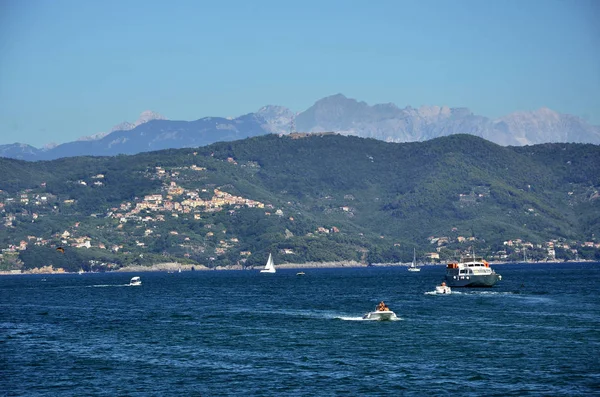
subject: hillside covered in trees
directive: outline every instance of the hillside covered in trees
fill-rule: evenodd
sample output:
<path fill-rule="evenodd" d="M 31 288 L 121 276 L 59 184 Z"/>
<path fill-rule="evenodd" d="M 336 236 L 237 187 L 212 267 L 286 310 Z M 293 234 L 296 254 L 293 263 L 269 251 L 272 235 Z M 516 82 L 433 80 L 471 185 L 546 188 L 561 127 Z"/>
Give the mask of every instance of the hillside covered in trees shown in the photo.
<path fill-rule="evenodd" d="M 600 147 L 588 144 L 549 144 L 520 147 L 503 147 L 470 135 L 455 135 L 424 142 L 399 144 L 333 134 L 295 134 L 290 136 L 267 135 L 191 149 L 166 150 L 129 156 L 65 158 L 53 161 L 31 162 L 0 158 L 0 240 L 2 269 L 29 268 L 51 265 L 69 270 L 108 270 L 131 264 L 149 265 L 162 262 L 248 267 L 262 265 L 271 251 L 277 263 L 295 263 L 355 260 L 370 263 L 411 261 L 414 247 L 421 261 L 432 262 L 454 259 L 472 247 L 489 259 L 519 260 L 526 249 L 528 257 L 536 260 L 585 258 L 600 259 L 600 250 L 597 238 L 600 232 Z"/>

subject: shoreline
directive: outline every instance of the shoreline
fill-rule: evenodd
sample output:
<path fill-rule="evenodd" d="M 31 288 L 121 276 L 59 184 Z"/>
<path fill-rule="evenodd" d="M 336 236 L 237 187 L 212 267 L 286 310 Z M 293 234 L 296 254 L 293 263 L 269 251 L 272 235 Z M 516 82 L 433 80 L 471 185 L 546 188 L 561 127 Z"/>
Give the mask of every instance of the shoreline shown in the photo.
<path fill-rule="evenodd" d="M 263 269 L 263 266 L 243 267 L 241 265 L 225 266 L 219 266 L 212 268 L 200 265 L 181 264 L 177 262 L 165 262 L 147 266 L 127 266 L 114 270 L 102 273 L 162 272 L 166 271 L 172 273 L 182 271 L 225 271 L 236 270 L 259 271 Z M 355 261 L 346 261 L 342 262 L 318 262 L 296 263 L 285 263 L 276 265 L 276 269 L 333 269 L 337 268 L 400 267 L 408 267 L 411 263 L 378 263 L 369 265 Z M 36 274 L 40 275 L 55 274 L 78 274 L 78 272 L 68 272 L 61 269 L 55 269 L 51 266 L 42 268 L 36 268 L 25 271 L 19 270 L 20 269 L 0 271 L 0 276 L 5 275 L 28 275 Z M 580 260 L 578 261 L 559 261 L 521 262 L 489 262 L 492 266 L 518 264 L 545 264 L 568 263 L 594 263 L 599 261 L 587 260 Z M 418 267 L 431 266 L 446 266 L 446 263 L 426 263 Z M 84 275 L 91 272 L 83 272 Z"/>

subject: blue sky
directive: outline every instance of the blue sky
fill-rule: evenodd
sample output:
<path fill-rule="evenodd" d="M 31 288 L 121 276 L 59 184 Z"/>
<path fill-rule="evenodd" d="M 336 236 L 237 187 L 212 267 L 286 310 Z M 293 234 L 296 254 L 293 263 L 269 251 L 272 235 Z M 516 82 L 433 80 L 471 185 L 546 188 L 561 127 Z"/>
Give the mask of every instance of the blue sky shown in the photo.
<path fill-rule="evenodd" d="M 304 111 L 320 98 L 339 93 L 372 104 L 392 102 L 400 107 L 430 105 L 470 108 L 474 113 L 495 118 L 516 111 L 547 107 L 562 113 L 573 114 L 600 126 L 600 2 L 595 0 L 450 0 L 336 1 L 332 0 L 226 1 L 176 0 L 170 1 L 0 0 L 0 144 L 19 142 L 39 147 L 50 142 L 62 143 L 107 130 L 123 121 L 135 121 L 143 110 L 153 110 L 172 120 L 194 120 L 208 116 L 237 116 L 254 111 L 270 103 Z"/>

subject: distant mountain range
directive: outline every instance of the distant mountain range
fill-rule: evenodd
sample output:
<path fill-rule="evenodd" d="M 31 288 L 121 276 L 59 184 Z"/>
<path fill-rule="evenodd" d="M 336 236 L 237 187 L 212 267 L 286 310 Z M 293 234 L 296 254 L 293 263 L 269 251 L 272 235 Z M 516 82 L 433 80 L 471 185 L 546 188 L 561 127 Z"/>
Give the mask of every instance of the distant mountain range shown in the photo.
<path fill-rule="evenodd" d="M 370 105 L 338 94 L 321 99 L 308 109 L 297 115 L 289 109 L 279 106 L 266 106 L 253 113 L 234 118 L 207 117 L 194 121 L 173 121 L 151 111 L 143 112 L 135 123 L 124 122 L 114 127 L 110 133 L 101 133 L 81 138 L 77 141 L 39 149 L 29 145 L 17 143 L 0 146 L 0 157 L 28 160 L 46 160 L 83 155 L 100 156 L 123 154 L 133 154 L 171 148 L 198 147 L 221 141 L 231 141 L 271 133 L 286 134 L 292 131 L 309 132 L 333 131 L 342 134 L 376 139 L 388 142 L 406 142 L 425 141 L 439 137 L 457 134 L 468 134 L 480 137 L 503 146 L 520 146 L 547 143 L 562 143 L 567 142 L 600 144 L 600 126 L 594 126 L 575 116 L 558 113 L 546 108 L 530 112 L 516 112 L 495 120 L 474 114 L 469 109 L 432 106 L 398 108 L 393 103 Z"/>

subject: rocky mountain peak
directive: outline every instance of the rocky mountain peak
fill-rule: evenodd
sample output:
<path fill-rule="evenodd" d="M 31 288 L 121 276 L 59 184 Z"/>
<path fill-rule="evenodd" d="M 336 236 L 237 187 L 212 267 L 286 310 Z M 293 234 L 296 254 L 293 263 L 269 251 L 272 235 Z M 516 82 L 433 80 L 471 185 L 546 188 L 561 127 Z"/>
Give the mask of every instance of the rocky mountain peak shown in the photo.
<path fill-rule="evenodd" d="M 337 105 L 340 106 L 350 106 L 354 105 L 358 103 L 355 99 L 349 98 L 340 93 L 326 97 L 325 97 L 315 102 L 313 106 L 317 107 Z M 360 102 L 363 103 L 365 102 Z"/>
<path fill-rule="evenodd" d="M 424 118 L 428 118 L 447 117 L 451 115 L 451 109 L 447 106 L 421 106 L 418 110 L 419 115 Z"/>
<path fill-rule="evenodd" d="M 116 125 L 111 129 L 111 132 L 118 131 L 127 131 L 131 130 L 140 125 L 148 122 L 154 120 L 165 120 L 166 118 L 158 113 L 148 110 L 142 112 L 136 121 L 132 123 L 126 121 Z"/>
<path fill-rule="evenodd" d="M 561 114 L 544 107 L 532 112 L 516 112 L 496 120 L 474 114 L 467 108 L 451 108 L 447 106 L 422 106 L 416 109 L 411 107 L 400 109 L 389 104 L 369 106 L 365 103 L 350 99 L 339 93 L 320 100 L 296 118 L 299 131 L 333 131 L 384 140 L 390 142 L 402 142 L 419 141 L 459 133 L 466 133 L 482 137 L 502 145 L 525 145 L 548 142 L 587 142 L 596 143 L 600 142 L 600 129 L 574 116 Z"/>
<path fill-rule="evenodd" d="M 166 120 L 166 118 L 158 113 L 148 110 L 146 110 L 141 113 L 138 119 L 134 124 L 136 126 L 147 122 L 153 120 Z"/>
<path fill-rule="evenodd" d="M 136 127 L 136 125 L 132 123 L 128 122 L 125 121 L 125 122 L 120 123 L 112 127 L 110 132 L 119 131 L 127 131 L 131 130 Z"/>
<path fill-rule="evenodd" d="M 273 105 L 268 105 L 260 108 L 256 113 L 258 115 L 266 119 L 285 117 L 293 117 L 294 113 L 289 109 L 285 107 L 281 106 Z"/>
<path fill-rule="evenodd" d="M 295 116 L 294 112 L 287 108 L 282 106 L 268 105 L 259 109 L 255 114 L 265 120 L 266 123 L 262 126 L 268 131 L 274 133 L 285 133 L 289 131 L 291 121 Z"/>
<path fill-rule="evenodd" d="M 112 127 L 109 133 L 105 132 L 101 132 L 91 135 L 78 138 L 77 141 L 93 141 L 101 139 L 113 132 L 118 131 L 128 131 L 133 129 L 140 125 L 148 122 L 152 120 L 165 120 L 165 117 L 155 112 L 148 110 L 142 112 L 136 121 L 132 123 L 126 121 L 118 124 Z"/>
<path fill-rule="evenodd" d="M 91 141 L 100 139 L 107 135 L 108 135 L 108 133 L 102 132 L 88 136 L 84 136 L 77 139 L 77 141 Z"/>
<path fill-rule="evenodd" d="M 600 143 L 600 128 L 590 125 L 580 118 L 570 115 L 559 113 L 545 107 L 543 107 L 537 110 L 528 112 L 515 112 L 499 119 L 495 123 L 502 123 L 507 126 L 514 137 L 523 145 L 547 142 L 588 142 L 597 144 Z"/>

